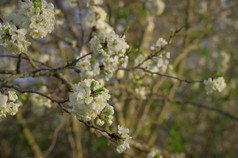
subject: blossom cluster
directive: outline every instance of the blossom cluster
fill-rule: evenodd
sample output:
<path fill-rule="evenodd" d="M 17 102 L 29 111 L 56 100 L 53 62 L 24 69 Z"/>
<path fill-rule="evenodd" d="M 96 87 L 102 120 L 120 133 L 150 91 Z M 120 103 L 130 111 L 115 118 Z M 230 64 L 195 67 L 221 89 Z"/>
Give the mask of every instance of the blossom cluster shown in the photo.
<path fill-rule="evenodd" d="M 93 6 L 91 7 L 90 7 L 85 17 L 85 26 L 88 27 L 92 27 L 97 26 L 98 23 L 105 22 L 106 20 L 107 14 L 101 7 Z"/>
<path fill-rule="evenodd" d="M 91 58 L 91 55 L 88 55 L 86 56 L 77 62 L 76 67 L 78 67 L 80 70 L 82 77 L 92 78 L 93 77 L 99 75 L 100 71 L 99 64 L 95 59 Z M 88 53 L 86 51 L 82 51 L 79 57 L 78 58 L 82 57 Z"/>
<path fill-rule="evenodd" d="M 80 82 L 76 85 L 74 87 L 74 91 L 69 97 L 69 106 L 71 106 L 71 109 L 69 109 L 70 112 L 79 119 L 85 120 L 88 121 L 95 119 L 98 115 L 100 115 L 103 109 L 108 105 L 107 101 L 110 99 L 110 95 L 108 94 L 108 90 L 102 86 L 99 82 L 94 80 L 95 79 L 85 79 L 84 81 Z"/>
<path fill-rule="evenodd" d="M 13 91 L 8 91 L 8 95 L 2 94 L 0 92 L 0 118 L 2 117 L 6 117 L 7 114 L 11 115 L 15 115 L 17 113 L 18 109 L 21 104 L 17 102 L 18 97 L 17 96 L 15 92 Z"/>
<path fill-rule="evenodd" d="M 162 38 L 160 38 L 150 47 L 151 53 L 157 53 L 157 55 L 153 56 L 150 60 L 146 60 L 148 56 L 145 54 L 140 54 L 135 58 L 134 63 L 134 67 L 137 67 L 139 64 L 141 68 L 145 69 L 150 72 L 154 73 L 158 72 L 159 73 L 165 73 L 170 66 L 169 63 L 170 56 L 170 52 L 167 52 L 160 49 L 162 48 L 168 44 L 168 42 Z M 149 92 L 148 86 L 143 86 L 143 84 L 150 83 L 151 83 L 151 79 L 152 79 L 150 74 L 145 72 L 146 71 L 139 69 L 137 69 L 130 74 L 130 78 L 134 83 L 135 87 L 135 91 L 136 97 L 141 99 L 144 100 Z M 151 76 L 156 76 L 156 74 L 155 74 Z"/>
<path fill-rule="evenodd" d="M 48 3 L 44 0 L 36 0 L 34 1 L 27 0 L 23 1 L 19 1 L 19 8 L 13 13 L 8 16 L 7 20 L 12 23 L 21 28 L 23 28 L 27 30 L 27 34 L 33 38 L 42 38 L 46 36 L 47 34 L 52 32 L 54 28 L 55 22 L 55 14 L 54 7 L 52 3 Z"/>
<path fill-rule="evenodd" d="M 204 81 L 204 83 L 206 87 L 205 87 L 207 94 L 210 94 L 214 92 L 215 91 L 221 92 L 226 86 L 226 85 L 225 81 L 223 77 L 220 77 L 216 78 L 209 78 L 209 79 Z"/>
<path fill-rule="evenodd" d="M 168 44 L 168 43 L 165 39 L 161 38 L 160 38 L 150 47 L 151 51 L 156 51 L 160 50 L 160 49 Z"/>
<path fill-rule="evenodd" d="M 97 124 L 101 126 L 105 124 L 104 123 L 108 124 L 109 125 L 113 124 L 112 123 L 113 118 L 114 110 L 113 106 L 112 106 L 108 104 L 106 106 L 98 117 L 96 121 Z"/>
<path fill-rule="evenodd" d="M 107 14 L 104 9 L 95 5 L 101 4 L 104 2 L 101 0 L 87 0 L 88 11 L 87 12 L 85 17 L 84 18 L 84 23 L 87 28 L 91 28 L 94 27 L 94 28 L 97 32 L 108 33 L 109 33 L 114 30 L 113 29 L 106 21 L 107 17 Z"/>
<path fill-rule="evenodd" d="M 35 0 L 33 1 L 29 0 L 25 0 L 23 1 L 19 1 L 19 7 L 12 13 L 7 15 L 6 20 L 3 24 L 0 24 L 0 46 L 3 46 L 8 51 L 6 52 L 17 53 L 27 52 L 27 47 L 31 44 L 29 43 L 31 42 L 27 41 L 27 37 L 38 38 L 42 38 L 53 31 L 55 23 L 55 14 L 54 7 L 52 3 L 48 3 L 44 0 Z"/>
<path fill-rule="evenodd" d="M 25 30 L 27 29 L 18 29 L 15 25 L 7 23 L 1 24 L 0 22 L 0 46 L 4 47 L 8 53 L 9 52 L 15 53 L 22 52 L 26 52 L 27 50 L 27 48 L 30 44 L 31 43 L 27 41 L 25 36 L 27 31 Z"/>
<path fill-rule="evenodd" d="M 102 54 L 105 58 L 112 56 L 112 55 L 116 55 L 120 57 L 124 57 L 125 54 L 127 49 L 129 48 L 129 46 L 125 41 L 125 36 L 121 37 L 118 35 L 113 31 L 109 33 L 100 34 L 95 36 L 94 36 L 90 42 L 90 47 L 93 52 L 96 53 Z"/>
<path fill-rule="evenodd" d="M 120 137 L 119 141 L 119 145 L 118 145 L 116 150 L 117 150 L 118 153 L 121 153 L 127 149 L 131 148 L 130 147 L 129 142 L 131 138 L 128 134 L 129 133 L 129 129 L 122 126 L 118 125 L 118 133 Z"/>
<path fill-rule="evenodd" d="M 163 51 L 159 53 L 159 55 L 152 57 L 151 60 L 146 60 L 148 61 L 142 62 L 148 57 L 143 54 L 137 56 L 135 60 L 134 66 L 136 66 L 143 62 L 144 63 L 140 66 L 151 72 L 156 72 L 165 73 L 167 70 L 169 66 L 169 60 L 167 59 L 170 59 L 170 52 Z M 133 75 L 133 78 L 138 79 L 145 75 L 145 72 L 141 70 L 136 70 Z"/>
<path fill-rule="evenodd" d="M 93 28 L 93 37 L 90 41 L 90 48 L 94 55 L 98 57 L 95 59 L 89 60 L 89 58 L 84 60 L 82 64 L 79 63 L 81 69 L 80 70 L 83 74 L 83 76 L 88 77 L 92 77 L 99 76 L 105 79 L 105 80 L 109 80 L 113 75 L 121 64 L 122 68 L 127 66 L 128 58 L 126 55 L 126 51 L 129 47 L 125 40 L 125 35 L 121 36 L 118 35 L 114 32 L 112 27 L 106 22 L 107 18 L 107 14 L 104 9 L 96 5 L 102 4 L 104 2 L 101 0 L 86 0 L 88 8 L 87 12 L 84 18 L 84 25 L 88 28 Z M 98 68 L 100 68 L 100 71 L 98 75 Z M 87 72 L 87 74 L 85 73 L 83 72 Z M 86 75 L 91 74 L 93 75 Z"/>
<path fill-rule="evenodd" d="M 126 67 L 128 62 L 128 56 L 126 55 L 126 51 L 129 47 L 129 46 L 125 41 L 125 36 L 123 37 L 121 37 L 114 32 L 110 32 L 110 33 L 95 35 L 90 42 L 90 47 L 94 54 L 100 54 L 104 57 L 103 58 L 101 61 L 102 68 L 101 73 L 105 78 L 107 80 L 111 78 L 114 72 L 118 69 L 119 65 L 123 66 L 121 67 Z"/>

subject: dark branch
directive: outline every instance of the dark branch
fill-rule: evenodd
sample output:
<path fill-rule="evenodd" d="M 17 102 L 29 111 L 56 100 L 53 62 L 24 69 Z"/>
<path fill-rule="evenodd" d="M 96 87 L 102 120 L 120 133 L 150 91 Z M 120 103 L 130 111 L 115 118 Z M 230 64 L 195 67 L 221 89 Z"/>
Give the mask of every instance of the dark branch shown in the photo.
<path fill-rule="evenodd" d="M 204 81 L 203 80 L 197 81 L 188 80 L 179 78 L 174 76 L 171 76 L 166 74 L 162 74 L 158 72 L 152 72 L 144 68 L 140 67 L 136 68 L 139 69 L 140 69 L 144 71 L 145 72 L 156 75 L 163 77 L 165 77 L 178 80 L 182 82 L 191 83 L 203 83 Z"/>
<path fill-rule="evenodd" d="M 224 116 L 228 117 L 233 120 L 238 121 L 238 117 L 235 116 L 229 113 L 223 111 L 219 109 L 215 108 L 214 107 L 201 104 L 188 101 L 184 101 L 178 100 L 173 102 L 176 102 L 174 103 L 181 104 L 189 104 L 196 107 L 205 109 L 216 112 L 217 113 Z"/>
<path fill-rule="evenodd" d="M 49 99 L 53 102 L 55 102 L 59 104 L 61 103 L 65 103 L 69 101 L 69 99 L 61 100 L 57 100 L 47 95 L 37 91 L 31 90 L 24 90 L 12 85 L 2 84 L 0 84 L 0 89 L 5 88 L 9 88 L 14 89 L 19 92 L 22 93 L 30 93 L 37 94 Z"/>

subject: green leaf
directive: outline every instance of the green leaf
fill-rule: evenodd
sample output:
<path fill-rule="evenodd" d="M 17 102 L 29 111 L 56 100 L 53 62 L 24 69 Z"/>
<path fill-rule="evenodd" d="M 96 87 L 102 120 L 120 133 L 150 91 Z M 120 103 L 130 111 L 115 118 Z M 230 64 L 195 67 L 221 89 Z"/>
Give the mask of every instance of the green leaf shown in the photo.
<path fill-rule="evenodd" d="M 129 28 L 129 26 L 126 26 L 123 31 L 123 34 L 126 34 L 128 32 Z"/>
<path fill-rule="evenodd" d="M 6 35 L 3 35 L 2 37 L 2 41 L 5 42 L 9 41 L 10 39 L 10 37 Z"/>
<path fill-rule="evenodd" d="M 90 62 L 92 64 L 97 60 L 95 59 L 91 59 Z"/>
<path fill-rule="evenodd" d="M 222 77 L 222 73 L 221 75 L 218 71 L 214 76 L 215 78 Z"/>
<path fill-rule="evenodd" d="M 96 81 L 92 81 L 90 87 L 92 90 L 96 85 Z"/>
<path fill-rule="evenodd" d="M 34 8 L 38 8 L 42 9 L 41 0 L 33 0 Z"/>
<path fill-rule="evenodd" d="M 96 93 L 101 95 L 103 91 L 105 91 L 103 87 L 100 88 L 95 91 Z"/>
<path fill-rule="evenodd" d="M 160 158 L 160 155 L 157 154 L 157 156 L 156 154 L 154 158 Z"/>
<path fill-rule="evenodd" d="M 2 38 L 3 42 L 9 41 L 11 38 L 10 32 L 10 28 L 8 28 L 5 30 L 5 34 L 1 36 L 3 37 Z"/>

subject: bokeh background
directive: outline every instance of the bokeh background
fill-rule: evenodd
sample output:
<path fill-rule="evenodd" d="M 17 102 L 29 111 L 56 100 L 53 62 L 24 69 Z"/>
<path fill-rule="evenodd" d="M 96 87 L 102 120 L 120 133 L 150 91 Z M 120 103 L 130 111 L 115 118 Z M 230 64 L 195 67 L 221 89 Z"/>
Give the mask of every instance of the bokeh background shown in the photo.
<path fill-rule="evenodd" d="M 159 8 L 151 8 L 146 5 L 146 0 L 104 0 L 103 7 L 108 14 L 108 23 L 114 28 L 117 33 L 121 34 L 126 26 L 131 27 L 126 34 L 126 39 L 130 46 L 129 66 L 133 65 L 134 59 L 140 54 L 147 53 L 151 44 L 161 37 L 168 39 L 171 29 L 179 28 L 183 26 L 183 30 L 175 37 L 167 50 L 171 52 L 170 66 L 168 71 L 169 75 L 191 80 L 203 80 L 213 76 L 218 73 L 222 74 L 226 80 L 227 86 L 223 92 L 210 95 L 206 95 L 203 84 L 189 84 L 166 78 L 156 76 L 148 82 L 148 77 L 140 79 L 136 83 L 130 79 L 131 72 L 125 72 L 125 76 L 121 79 L 115 78 L 107 82 L 106 86 L 112 96 L 110 102 L 115 108 L 114 123 L 108 130 L 116 130 L 118 124 L 122 124 L 129 128 L 131 135 L 137 144 L 141 144 L 142 149 L 133 146 L 123 154 L 118 154 L 113 143 L 104 138 L 100 133 L 85 126 L 67 114 L 63 114 L 55 103 L 49 103 L 43 98 L 35 96 L 19 94 L 19 97 L 23 104 L 18 114 L 14 117 L 0 118 L 0 157 L 4 158 L 11 157 L 23 158 L 36 156 L 38 151 L 48 157 L 96 158 L 103 157 L 113 158 L 122 157 L 146 157 L 149 151 L 155 149 L 171 154 L 171 157 L 212 158 L 238 158 L 238 88 L 238 57 L 237 53 L 238 47 L 238 0 L 164 0 L 165 8 L 161 13 L 157 13 Z M 72 47 L 72 41 L 76 41 L 80 46 L 82 37 L 80 16 L 85 16 L 87 9 L 84 5 L 75 6 L 65 0 L 50 0 L 61 13 L 57 15 L 57 24 L 54 32 L 43 39 L 37 40 L 31 39 L 32 44 L 29 50 L 32 58 L 53 66 L 64 65 L 80 53 L 77 48 Z M 13 81 L 18 84 L 27 89 L 33 89 L 41 91 L 57 98 L 66 98 L 68 94 L 64 91 L 68 88 L 54 77 L 27 77 Z M 17 7 L 17 0 L 0 0 L 0 18 L 10 13 Z M 17 60 L 13 58 L 0 57 L 0 70 L 14 70 Z M 74 83 L 80 81 L 78 72 L 65 71 L 63 76 Z M 138 94 L 134 91 L 138 85 L 144 86 L 147 97 L 139 97 L 144 94 Z M 91 29 L 85 29 L 83 37 L 87 40 L 90 36 Z M 27 63 L 23 60 L 22 67 L 28 69 Z M 3 50 L 0 50 L 0 55 L 4 54 Z M 82 4 L 80 0 L 76 3 Z"/>

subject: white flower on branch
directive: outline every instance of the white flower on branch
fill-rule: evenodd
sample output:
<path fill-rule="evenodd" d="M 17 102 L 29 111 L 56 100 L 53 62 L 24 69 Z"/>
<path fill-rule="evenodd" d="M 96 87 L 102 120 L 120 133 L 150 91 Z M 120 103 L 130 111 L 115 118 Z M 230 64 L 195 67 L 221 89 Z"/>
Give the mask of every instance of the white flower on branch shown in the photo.
<path fill-rule="evenodd" d="M 101 126 L 105 123 L 109 125 L 113 124 L 112 123 L 113 118 L 114 110 L 113 106 L 112 106 L 108 104 L 106 106 L 98 117 L 96 123 Z"/>
<path fill-rule="evenodd" d="M 15 115 L 17 113 L 18 109 L 21 104 L 18 102 L 16 102 L 18 98 L 15 92 L 13 91 L 8 91 L 8 95 L 1 94 L 1 91 L 0 94 L 0 118 L 2 117 L 6 117 L 7 114 L 11 115 Z"/>
<path fill-rule="evenodd" d="M 169 43 L 165 40 L 166 39 L 160 38 L 149 48 L 153 51 L 157 51 L 161 49 L 163 47 Z"/>
<path fill-rule="evenodd" d="M 3 46 L 6 50 L 7 52 L 12 53 L 18 53 L 27 52 L 27 48 L 30 44 L 31 43 L 27 41 L 25 36 L 27 31 L 25 30 L 27 29 L 18 29 L 15 25 L 7 23 L 3 24 L 3 26 L 0 22 L 0 46 Z"/>
<path fill-rule="evenodd" d="M 125 36 L 121 37 L 118 35 L 117 35 L 114 31 L 109 33 L 103 34 L 102 33 L 96 36 L 94 36 L 90 42 L 90 47 L 93 52 L 97 54 L 97 53 L 101 54 L 105 57 L 108 57 L 112 55 L 117 55 L 120 57 L 124 57 L 127 49 L 129 48 L 129 46 L 125 41 Z"/>
<path fill-rule="evenodd" d="M 119 145 L 118 145 L 116 150 L 117 150 L 118 153 L 121 153 L 125 151 L 125 150 L 130 148 L 129 142 L 131 138 L 128 134 L 129 133 L 129 129 L 128 128 L 124 128 L 123 126 L 118 125 L 118 133 L 120 137 L 119 141 Z"/>
<path fill-rule="evenodd" d="M 101 61 L 101 65 L 102 65 L 100 74 L 107 80 L 108 80 L 112 77 L 114 73 L 118 68 L 118 67 L 121 63 L 122 67 L 126 67 L 128 62 L 128 56 L 126 56 L 126 51 L 129 47 L 129 46 L 125 41 L 125 37 L 121 37 L 113 32 L 109 32 L 111 33 L 105 34 L 99 33 L 98 35 L 93 37 L 93 38 L 90 42 L 90 47 L 94 54 L 100 54 L 104 57 L 103 58 Z"/>
<path fill-rule="evenodd" d="M 90 7 L 84 19 L 85 26 L 88 27 L 92 27 L 102 24 L 106 21 L 107 13 L 100 7 L 99 7 L 94 6 Z"/>
<path fill-rule="evenodd" d="M 223 77 L 219 77 L 217 78 L 213 78 L 215 79 L 209 78 L 209 79 L 204 81 L 205 86 L 206 86 L 205 88 L 207 92 L 207 94 L 210 94 L 214 92 L 215 91 L 221 92 L 226 86 L 226 85 L 225 81 Z"/>
<path fill-rule="evenodd" d="M 70 112 L 79 119 L 89 121 L 96 118 L 102 111 L 107 105 L 107 101 L 110 99 L 110 95 L 108 93 L 109 91 L 105 88 L 97 81 L 93 79 L 85 79 L 84 81 L 80 82 L 76 85 L 74 87 L 74 91 L 69 97 L 69 106 L 71 106 L 71 109 L 69 109 Z"/>
<path fill-rule="evenodd" d="M 20 1 L 19 3 L 19 7 L 16 11 L 15 13 L 10 14 L 7 18 L 9 22 L 13 23 L 17 26 L 21 28 L 23 28 L 27 30 L 27 34 L 34 38 L 42 38 L 46 36 L 47 34 L 52 32 L 54 28 L 56 22 L 55 17 L 54 5 L 52 3 L 48 3 L 44 0 L 38 1 L 34 1 L 26 0 L 24 1 Z"/>
<path fill-rule="evenodd" d="M 95 59 L 91 58 L 91 55 L 87 55 L 89 56 L 86 56 L 77 62 L 76 67 L 78 67 L 80 70 L 82 76 L 84 77 L 91 78 L 97 75 L 99 75 L 100 71 L 99 64 Z M 87 54 L 87 52 L 86 51 L 82 51 L 79 57 L 79 58 Z"/>

